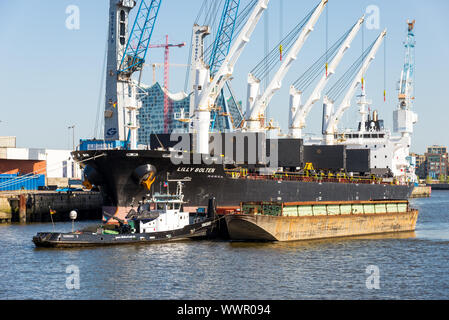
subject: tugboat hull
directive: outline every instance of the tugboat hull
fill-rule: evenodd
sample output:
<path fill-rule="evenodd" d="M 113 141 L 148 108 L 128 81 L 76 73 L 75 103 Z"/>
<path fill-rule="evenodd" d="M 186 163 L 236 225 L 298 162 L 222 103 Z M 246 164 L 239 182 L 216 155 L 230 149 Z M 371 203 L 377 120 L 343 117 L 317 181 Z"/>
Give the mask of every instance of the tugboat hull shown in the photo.
<path fill-rule="evenodd" d="M 105 246 L 127 244 L 147 244 L 159 242 L 190 240 L 215 237 L 217 229 L 216 221 L 211 220 L 189 225 L 181 229 L 161 232 L 149 233 L 123 234 L 109 234 L 83 233 L 61 233 L 47 232 L 39 233 L 31 239 L 37 247 L 56 248 L 93 247 L 91 246 Z"/>

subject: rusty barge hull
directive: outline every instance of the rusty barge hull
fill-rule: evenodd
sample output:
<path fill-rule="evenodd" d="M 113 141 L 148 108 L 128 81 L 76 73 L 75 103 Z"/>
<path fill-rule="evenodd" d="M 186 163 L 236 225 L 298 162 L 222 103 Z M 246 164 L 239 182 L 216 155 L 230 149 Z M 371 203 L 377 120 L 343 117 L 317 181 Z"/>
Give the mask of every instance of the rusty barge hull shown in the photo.
<path fill-rule="evenodd" d="M 299 217 L 239 214 L 226 215 L 226 221 L 228 230 L 231 240 L 250 241 L 290 241 L 320 239 L 378 234 L 414 231 L 418 215 L 418 210 L 408 210 L 407 212 L 339 215 L 303 216 Z"/>

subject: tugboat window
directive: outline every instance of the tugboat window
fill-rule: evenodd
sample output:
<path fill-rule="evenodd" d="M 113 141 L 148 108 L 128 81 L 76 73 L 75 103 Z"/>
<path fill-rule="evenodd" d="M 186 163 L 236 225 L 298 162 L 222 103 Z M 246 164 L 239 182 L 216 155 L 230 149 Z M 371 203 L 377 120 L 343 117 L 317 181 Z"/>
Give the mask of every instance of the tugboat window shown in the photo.
<path fill-rule="evenodd" d="M 165 208 L 164 204 L 157 204 L 157 210 L 164 210 L 164 206 Z"/>
<path fill-rule="evenodd" d="M 173 209 L 173 205 L 170 203 L 168 203 L 167 206 L 167 210 L 172 210 Z"/>
<path fill-rule="evenodd" d="M 180 204 L 176 203 L 175 205 L 174 203 L 174 209 L 177 210 L 180 208 Z"/>

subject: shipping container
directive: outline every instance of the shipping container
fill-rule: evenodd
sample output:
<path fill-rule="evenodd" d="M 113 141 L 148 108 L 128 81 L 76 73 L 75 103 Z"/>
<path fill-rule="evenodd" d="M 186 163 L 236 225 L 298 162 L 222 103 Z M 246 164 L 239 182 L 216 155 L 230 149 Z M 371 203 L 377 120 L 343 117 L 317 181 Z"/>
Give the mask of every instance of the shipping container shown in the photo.
<path fill-rule="evenodd" d="M 125 142 L 116 140 L 112 141 L 100 140 L 80 140 L 80 144 L 79 149 L 80 151 L 101 150 L 107 150 L 120 149 L 124 148 L 125 144 Z"/>
<path fill-rule="evenodd" d="M 26 175 L 20 176 L 17 174 L 0 174 L 0 191 L 4 191 L 27 190 L 38 190 L 40 187 L 45 186 L 45 175 Z"/>
<path fill-rule="evenodd" d="M 312 163 L 313 167 L 317 170 L 329 170 L 336 171 L 346 169 L 346 146 L 340 145 L 314 145 L 310 146 L 303 146 L 304 154 L 304 163 Z"/>
<path fill-rule="evenodd" d="M 370 172 L 370 149 L 346 149 L 346 172 L 353 172 L 366 173 Z"/>
<path fill-rule="evenodd" d="M 304 154 L 303 147 L 303 139 L 289 139 L 267 139 L 266 145 L 267 150 L 267 154 L 270 154 L 272 148 L 277 146 L 278 154 L 278 166 L 286 168 L 289 167 L 303 167 L 304 163 L 303 154 Z"/>
<path fill-rule="evenodd" d="M 267 149 L 265 133 L 241 132 L 234 132 L 232 133 L 220 133 L 222 145 L 221 153 L 225 158 L 230 159 L 240 164 L 248 164 L 253 165 L 265 163 L 269 160 L 270 155 L 263 152 L 264 148 Z M 216 137 L 218 134 L 211 134 L 211 137 Z"/>

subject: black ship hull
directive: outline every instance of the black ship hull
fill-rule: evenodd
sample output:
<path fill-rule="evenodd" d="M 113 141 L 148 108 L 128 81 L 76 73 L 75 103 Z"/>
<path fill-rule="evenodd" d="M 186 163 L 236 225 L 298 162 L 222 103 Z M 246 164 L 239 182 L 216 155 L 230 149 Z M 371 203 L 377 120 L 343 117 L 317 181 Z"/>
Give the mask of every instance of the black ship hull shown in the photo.
<path fill-rule="evenodd" d="M 150 193 L 136 178 L 136 169 L 143 166 L 151 166 L 156 169 L 155 179 L 151 181 L 151 192 L 166 191 L 167 180 L 183 180 L 186 209 L 192 211 L 199 207 L 207 207 L 210 198 L 215 197 L 219 207 L 238 207 L 241 202 L 258 201 L 280 201 L 284 202 L 303 201 L 344 201 L 367 200 L 401 200 L 408 199 L 413 189 L 413 185 L 400 185 L 373 183 L 314 181 L 306 181 L 270 178 L 264 179 L 235 177 L 226 172 L 223 164 L 175 164 L 179 159 L 172 161 L 170 152 L 153 150 L 98 150 L 96 151 L 77 151 L 73 153 L 75 159 L 83 166 L 89 166 L 93 173 L 89 179 L 92 184 L 99 186 L 103 194 L 105 209 L 113 214 L 125 213 Z M 168 188 L 175 188 L 175 182 L 168 182 Z"/>
<path fill-rule="evenodd" d="M 36 234 L 32 240 L 37 247 L 52 248 L 65 248 L 86 247 L 107 246 L 129 244 L 147 244 L 163 242 L 202 239 L 216 238 L 218 229 L 218 220 L 210 219 L 204 221 L 186 226 L 181 229 L 159 232 L 150 233 L 108 234 L 98 234 L 89 232 L 69 233 L 45 232 Z"/>

